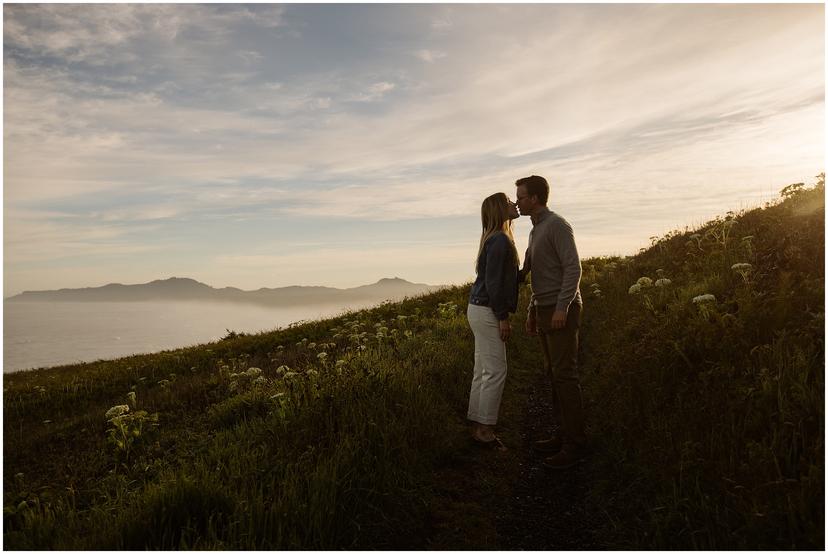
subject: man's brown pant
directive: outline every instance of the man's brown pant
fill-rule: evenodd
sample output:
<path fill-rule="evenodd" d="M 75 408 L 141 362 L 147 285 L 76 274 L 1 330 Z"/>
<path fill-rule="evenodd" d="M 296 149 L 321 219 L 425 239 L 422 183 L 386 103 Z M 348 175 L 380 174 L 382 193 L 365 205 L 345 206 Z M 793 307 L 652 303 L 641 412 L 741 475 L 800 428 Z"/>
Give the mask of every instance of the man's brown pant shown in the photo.
<path fill-rule="evenodd" d="M 579 334 L 582 306 L 573 302 L 569 307 L 565 327 L 553 330 L 551 326 L 555 306 L 536 306 L 532 308 L 535 312 L 539 336 L 545 360 L 545 367 L 552 379 L 554 400 L 553 414 L 561 427 L 563 444 L 585 445 L 584 412 L 577 363 Z"/>

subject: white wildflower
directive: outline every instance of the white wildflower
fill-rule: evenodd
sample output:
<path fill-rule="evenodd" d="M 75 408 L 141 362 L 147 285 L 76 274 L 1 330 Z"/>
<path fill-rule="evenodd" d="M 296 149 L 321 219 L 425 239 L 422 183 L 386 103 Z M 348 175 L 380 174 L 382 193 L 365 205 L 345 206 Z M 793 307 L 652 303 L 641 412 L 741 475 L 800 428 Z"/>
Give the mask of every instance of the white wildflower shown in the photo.
<path fill-rule="evenodd" d="M 317 354 L 317 358 L 322 361 L 325 361 L 328 355 L 326 352 L 321 352 Z"/>
<path fill-rule="evenodd" d="M 306 372 L 307 375 L 314 376 L 318 375 L 318 371 L 317 371 L 313 369 L 308 369 Z"/>
<path fill-rule="evenodd" d="M 660 278 L 655 282 L 655 286 L 658 287 L 665 287 L 672 284 L 671 280 L 667 278 Z"/>
<path fill-rule="evenodd" d="M 692 301 L 695 304 L 700 304 L 715 303 L 717 298 L 712 294 L 704 294 L 694 297 Z"/>
<path fill-rule="evenodd" d="M 592 288 L 598 288 L 600 287 L 599 283 L 593 283 L 589 286 Z"/>
<path fill-rule="evenodd" d="M 117 405 L 112 407 L 106 412 L 105 416 L 107 420 L 120 416 L 129 412 L 130 409 L 128 405 Z"/>
<path fill-rule="evenodd" d="M 742 272 L 748 272 L 752 270 L 753 266 L 749 263 L 736 263 L 730 268 L 733 270 L 741 273 Z"/>
<path fill-rule="evenodd" d="M 640 292 L 642 288 L 640 284 L 636 283 L 637 284 L 633 284 L 628 290 L 628 293 L 632 295 L 632 294 L 636 294 Z"/>
<path fill-rule="evenodd" d="M 285 365 L 281 365 L 276 369 L 277 374 L 282 374 L 290 370 L 291 369 L 287 366 Z"/>
<path fill-rule="evenodd" d="M 651 278 L 644 276 L 646 277 L 641 277 L 637 280 L 636 284 L 640 285 L 643 288 L 653 287 L 653 282 Z"/>
<path fill-rule="evenodd" d="M 310 349 L 315 349 L 317 345 L 315 342 L 312 342 L 307 345 L 307 347 Z"/>
<path fill-rule="evenodd" d="M 267 379 L 263 376 L 259 376 L 252 382 L 255 384 L 263 384 L 267 382 Z"/>
<path fill-rule="evenodd" d="M 346 363 L 344 359 L 338 359 L 335 364 L 336 367 L 340 367 Z"/>
<path fill-rule="evenodd" d="M 262 370 L 260 368 L 254 367 L 250 367 L 244 374 L 250 377 L 254 377 L 259 376 L 262 374 Z"/>
<path fill-rule="evenodd" d="M 134 392 L 129 392 L 127 395 L 128 400 L 131 404 L 135 405 L 136 403 L 136 393 Z"/>

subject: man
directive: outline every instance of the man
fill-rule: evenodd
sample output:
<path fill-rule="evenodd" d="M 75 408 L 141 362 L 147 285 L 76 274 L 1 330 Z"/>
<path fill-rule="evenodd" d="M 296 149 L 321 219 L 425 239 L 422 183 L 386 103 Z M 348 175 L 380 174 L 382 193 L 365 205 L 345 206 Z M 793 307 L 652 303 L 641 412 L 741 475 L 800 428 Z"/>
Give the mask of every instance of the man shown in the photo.
<path fill-rule="evenodd" d="M 589 452 L 584 426 L 584 412 L 577 366 L 578 336 L 582 307 L 582 301 L 579 289 L 581 267 L 572 229 L 566 220 L 547 208 L 549 185 L 543 177 L 534 175 L 516 180 L 517 193 L 516 202 L 521 215 L 530 215 L 533 225 L 521 275 L 531 274 L 532 295 L 525 329 L 529 335 L 539 336 L 547 370 L 551 374 L 554 398 L 553 408 L 560 423 L 561 434 L 536 442 L 535 449 L 540 452 L 553 455 L 545 459 L 545 465 L 555 469 L 565 469 L 575 466 Z"/>

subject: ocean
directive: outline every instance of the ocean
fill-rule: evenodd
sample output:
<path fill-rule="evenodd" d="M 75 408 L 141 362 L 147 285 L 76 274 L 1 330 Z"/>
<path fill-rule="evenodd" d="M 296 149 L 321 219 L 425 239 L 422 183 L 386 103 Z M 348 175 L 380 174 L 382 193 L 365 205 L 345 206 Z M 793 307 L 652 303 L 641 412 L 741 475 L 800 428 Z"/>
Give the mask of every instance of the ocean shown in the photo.
<path fill-rule="evenodd" d="M 273 308 L 239 303 L 175 302 L 152 302 L 4 302 L 3 355 L 3 371 L 7 372 L 108 359 L 172 349 L 215 341 L 226 335 L 228 330 L 249 333 L 273 330 L 295 322 L 335 316 L 348 309 L 362 309 L 367 305 L 314 305 L 309 307 Z"/>

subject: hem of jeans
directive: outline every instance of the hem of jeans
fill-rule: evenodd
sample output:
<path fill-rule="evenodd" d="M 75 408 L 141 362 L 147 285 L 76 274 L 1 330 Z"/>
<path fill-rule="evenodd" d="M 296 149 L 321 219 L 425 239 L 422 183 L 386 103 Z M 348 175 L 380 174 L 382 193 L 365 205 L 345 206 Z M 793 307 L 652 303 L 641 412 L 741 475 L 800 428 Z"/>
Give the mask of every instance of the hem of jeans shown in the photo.
<path fill-rule="evenodd" d="M 468 420 L 485 425 L 496 425 L 497 421 L 497 418 L 487 418 L 469 414 L 467 417 Z"/>

